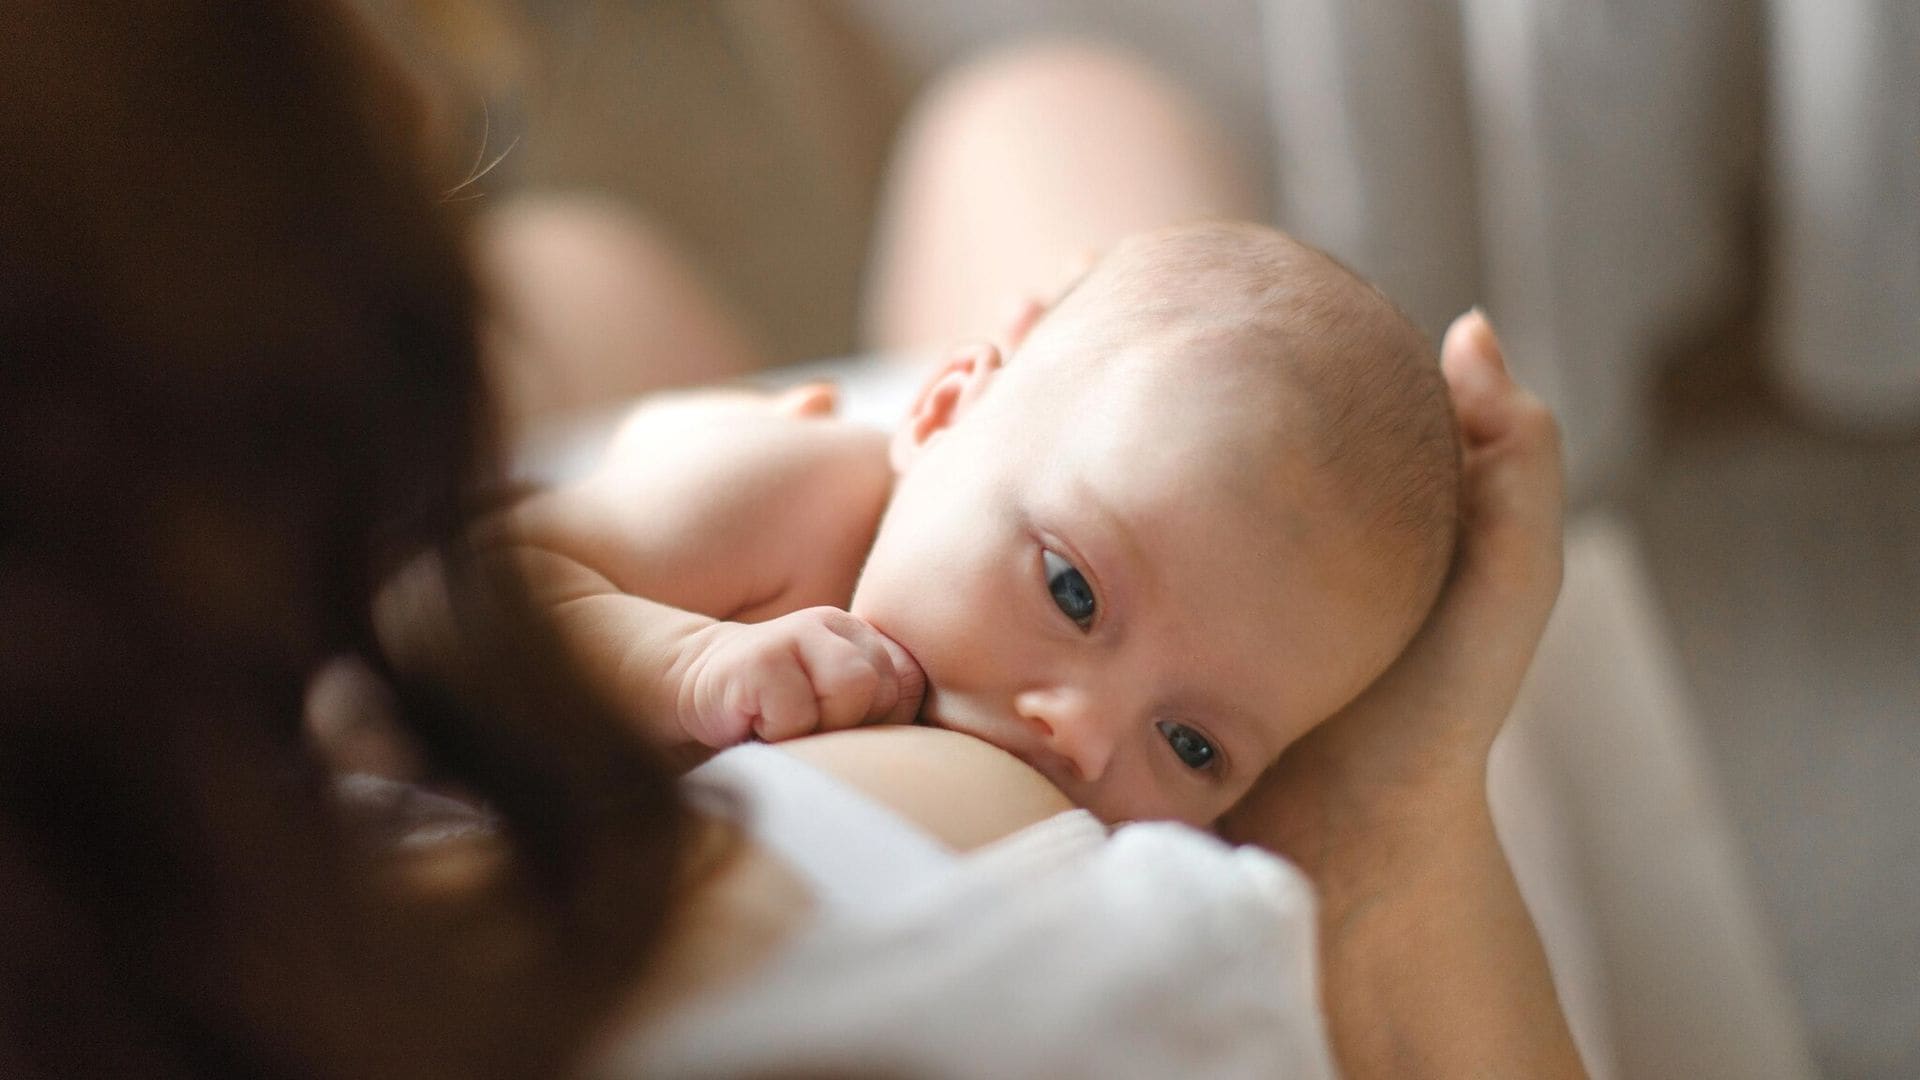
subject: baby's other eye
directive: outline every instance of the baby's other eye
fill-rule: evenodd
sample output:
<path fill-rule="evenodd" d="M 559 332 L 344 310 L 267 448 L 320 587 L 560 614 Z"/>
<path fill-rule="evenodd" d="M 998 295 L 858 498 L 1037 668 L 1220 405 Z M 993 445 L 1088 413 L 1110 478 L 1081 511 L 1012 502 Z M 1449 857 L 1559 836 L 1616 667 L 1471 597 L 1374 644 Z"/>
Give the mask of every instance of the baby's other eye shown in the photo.
<path fill-rule="evenodd" d="M 1191 727 L 1172 721 L 1159 721 L 1156 726 L 1182 763 L 1194 770 L 1203 770 L 1212 766 L 1217 756 L 1215 748 L 1206 737 Z"/>
<path fill-rule="evenodd" d="M 1043 549 L 1043 568 L 1048 588 L 1054 602 L 1061 612 L 1083 629 L 1090 627 L 1097 610 L 1097 602 L 1091 587 L 1080 571 L 1055 552 Z"/>

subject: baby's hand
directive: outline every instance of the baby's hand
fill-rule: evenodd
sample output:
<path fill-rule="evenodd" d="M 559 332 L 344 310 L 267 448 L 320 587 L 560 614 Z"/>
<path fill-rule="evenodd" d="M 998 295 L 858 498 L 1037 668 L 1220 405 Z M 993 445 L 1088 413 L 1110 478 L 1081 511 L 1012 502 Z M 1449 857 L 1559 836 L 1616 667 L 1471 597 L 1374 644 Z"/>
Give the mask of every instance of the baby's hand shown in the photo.
<path fill-rule="evenodd" d="M 872 722 L 910 723 L 919 706 L 926 679 L 908 652 L 863 620 L 835 607 L 814 607 L 755 624 L 720 622 L 702 629 L 691 638 L 676 701 L 681 728 L 695 741 L 714 747 L 730 746 L 754 735 L 770 742 Z"/>

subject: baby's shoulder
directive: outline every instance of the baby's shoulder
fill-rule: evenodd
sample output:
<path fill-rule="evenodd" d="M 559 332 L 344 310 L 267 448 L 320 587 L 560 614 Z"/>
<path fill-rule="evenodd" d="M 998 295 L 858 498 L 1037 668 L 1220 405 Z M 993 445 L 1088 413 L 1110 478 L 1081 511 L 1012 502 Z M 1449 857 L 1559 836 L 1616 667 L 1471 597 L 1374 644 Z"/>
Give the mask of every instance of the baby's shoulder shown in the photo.
<path fill-rule="evenodd" d="M 597 472 L 630 482 L 645 476 L 653 487 L 668 486 L 702 494 L 706 499 L 724 498 L 793 499 L 829 490 L 883 500 L 891 486 L 885 433 L 826 414 L 796 414 L 779 407 L 782 399 L 747 391 L 711 390 L 660 395 L 635 407 L 620 423 Z"/>
<path fill-rule="evenodd" d="M 796 403 L 795 391 L 777 396 L 749 389 L 703 389 L 661 393 L 639 403 L 619 422 L 604 459 L 610 463 L 636 459 L 652 463 L 689 458 L 735 458 L 778 469 L 783 462 L 885 465 L 887 435 L 873 427 L 844 420 L 833 414 L 830 394 L 819 399 L 819 407 Z"/>
<path fill-rule="evenodd" d="M 776 605 L 844 604 L 859 569 L 892 489 L 886 433 L 820 412 L 798 413 L 782 407 L 782 399 L 743 391 L 707 391 L 664 396 L 638 406 L 620 425 L 591 485 L 628 495 L 628 514 L 650 516 L 653 529 L 668 528 L 685 543 L 741 569 L 755 567 L 785 584 L 769 602 Z"/>

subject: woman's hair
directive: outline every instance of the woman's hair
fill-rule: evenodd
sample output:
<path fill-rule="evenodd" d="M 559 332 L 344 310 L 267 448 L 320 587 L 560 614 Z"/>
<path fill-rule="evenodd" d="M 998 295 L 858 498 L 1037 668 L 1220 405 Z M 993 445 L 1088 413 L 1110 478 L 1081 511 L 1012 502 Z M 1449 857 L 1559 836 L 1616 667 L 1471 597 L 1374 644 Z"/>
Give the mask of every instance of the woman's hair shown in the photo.
<path fill-rule="evenodd" d="M 682 814 L 667 770 L 578 681 L 509 581 L 464 558 L 454 537 L 491 464 L 475 341 L 476 293 L 448 209 L 436 204 L 410 88 L 343 12 L 324 2 L 113 4 L 20 0 L 0 7 L 0 1075 L 512 1076 L 563 1072 L 657 939 L 681 847 Z M 339 654 L 360 655 L 396 685 L 403 721 L 436 769 L 487 800 L 500 817 L 507 858 L 466 885 L 427 893 L 397 887 L 389 856 L 355 843 L 301 734 L 302 691 L 317 666 Z M 483 683 L 455 702 L 384 671 L 370 626 L 370 594 L 382 565 L 421 547 L 440 550 Z"/>

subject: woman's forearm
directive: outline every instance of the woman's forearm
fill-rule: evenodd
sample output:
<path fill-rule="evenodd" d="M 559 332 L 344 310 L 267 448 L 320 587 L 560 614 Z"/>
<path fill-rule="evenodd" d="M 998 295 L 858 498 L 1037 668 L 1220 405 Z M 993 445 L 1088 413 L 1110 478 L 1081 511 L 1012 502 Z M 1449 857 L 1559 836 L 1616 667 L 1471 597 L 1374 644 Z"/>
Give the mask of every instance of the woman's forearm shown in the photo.
<path fill-rule="evenodd" d="M 1329 821 L 1310 850 L 1298 852 L 1319 888 L 1324 995 L 1335 1052 L 1347 1077 L 1516 1078 L 1585 1076 L 1552 983 L 1544 951 L 1495 832 L 1483 790 L 1435 805 L 1431 816 L 1389 823 Z"/>

